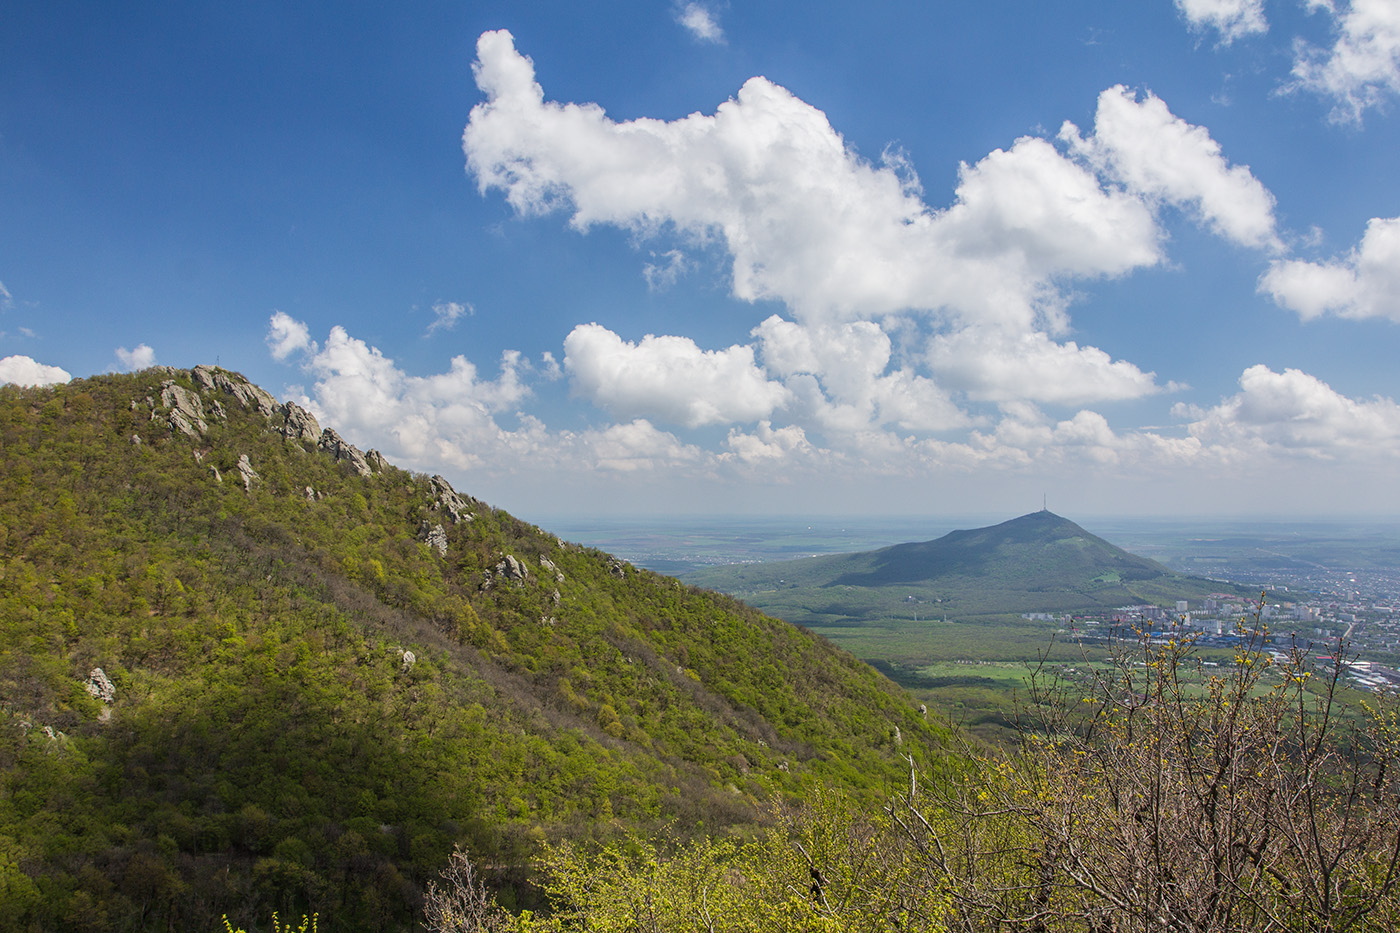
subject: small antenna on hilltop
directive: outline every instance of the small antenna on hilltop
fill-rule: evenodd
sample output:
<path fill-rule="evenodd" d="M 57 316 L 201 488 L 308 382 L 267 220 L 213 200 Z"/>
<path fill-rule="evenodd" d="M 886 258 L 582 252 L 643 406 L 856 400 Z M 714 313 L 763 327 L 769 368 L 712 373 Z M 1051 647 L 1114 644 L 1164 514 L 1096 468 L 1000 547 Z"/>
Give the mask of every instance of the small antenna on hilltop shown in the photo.
<path fill-rule="evenodd" d="M 1048 513 L 1048 508 L 1047 504 L 1048 500 L 1048 495 L 1043 492 L 1043 498 L 1042 511 L 1047 511 Z"/>

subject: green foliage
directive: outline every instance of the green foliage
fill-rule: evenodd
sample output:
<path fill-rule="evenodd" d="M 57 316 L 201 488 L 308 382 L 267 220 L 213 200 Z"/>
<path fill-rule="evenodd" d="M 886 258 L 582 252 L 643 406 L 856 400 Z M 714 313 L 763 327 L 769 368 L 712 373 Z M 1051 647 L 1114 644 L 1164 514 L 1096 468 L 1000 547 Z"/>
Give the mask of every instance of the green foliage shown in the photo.
<path fill-rule="evenodd" d="M 547 915 L 510 916 L 471 895 L 471 874 L 453 879 L 458 902 L 471 905 L 450 914 L 474 920 L 453 925 L 429 923 L 432 930 L 514 930 L 518 933 L 563 933 L 586 930 L 596 933 L 662 933 L 697 930 L 722 930 L 742 933 L 942 933 L 951 908 L 947 884 L 928 874 L 929 864 L 908 847 L 896 824 L 884 815 L 871 819 L 841 794 L 815 792 L 803 806 L 780 809 L 771 828 L 750 839 L 703 838 L 687 841 L 664 835 L 657 842 L 633 837 L 594 847 L 566 842 L 549 846 L 538 862 L 551 905 Z M 429 899 L 429 916 L 441 916 L 446 892 L 436 891 Z"/>
<path fill-rule="evenodd" d="M 392 468 L 363 478 L 277 431 L 281 423 L 214 389 L 202 393 L 225 410 L 198 439 L 171 430 L 159 401 L 163 379 L 197 390 L 187 372 L 154 370 L 39 389 L 0 389 L 0 930 L 216 928 L 223 914 L 248 927 L 275 909 L 285 916 L 318 914 L 338 930 L 409 928 L 426 886 L 457 846 L 490 863 L 508 901 L 521 891 L 539 842 L 607 838 L 673 825 L 681 835 L 762 823 L 761 801 L 803 798 L 824 782 L 874 802 L 899 778 L 895 728 L 907 748 L 938 759 L 949 736 L 924 722 L 903 692 L 843 651 L 731 600 L 611 561 L 607 554 L 565 543 L 501 511 L 472 502 L 473 519 L 452 524 L 435 504 L 429 478 Z M 91 696 L 82 684 L 100 666 L 118 691 L 111 705 Z M 446 556 L 417 539 L 422 523 L 445 525 Z M 508 555 L 528 570 L 519 585 L 494 572 Z M 245 454 L 261 478 L 247 491 L 236 477 Z"/>
<path fill-rule="evenodd" d="M 274 911 L 271 918 L 272 933 L 319 933 L 318 915 L 303 916 L 301 921 L 297 926 L 293 927 L 290 922 L 284 925 L 279 922 L 278 914 Z M 235 928 L 225 915 L 222 920 L 225 933 L 249 933 L 241 928 Z"/>
<path fill-rule="evenodd" d="M 713 930 L 755 931 L 1034 930 L 1062 933 L 1230 933 L 1394 930 L 1400 917 L 1400 715 L 1392 704 L 1371 706 L 1363 723 L 1336 719 L 1331 706 L 1341 665 L 1316 670 L 1301 652 L 1274 661 L 1256 631 L 1230 665 L 1188 682 L 1183 675 L 1198 659 L 1189 641 L 1126 646 L 1107 670 L 1079 680 L 1037 678 L 1021 724 L 1020 753 L 982 755 L 960 780 L 924 783 L 911 758 L 908 785 L 878 810 L 836 794 L 814 793 L 756 838 L 551 845 L 541 860 L 554 912 L 545 917 L 497 915 L 498 928 L 529 932 Z"/>

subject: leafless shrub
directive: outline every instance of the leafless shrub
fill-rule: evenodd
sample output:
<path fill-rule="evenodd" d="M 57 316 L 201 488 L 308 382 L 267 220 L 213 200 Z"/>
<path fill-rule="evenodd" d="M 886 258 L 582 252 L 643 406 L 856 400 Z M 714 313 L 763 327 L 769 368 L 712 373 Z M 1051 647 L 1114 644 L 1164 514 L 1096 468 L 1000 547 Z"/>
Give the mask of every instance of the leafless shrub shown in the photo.
<path fill-rule="evenodd" d="M 1086 680 L 1033 677 L 1019 756 L 983 757 L 975 774 L 930 804 L 911 788 L 891 811 L 920 855 L 934 863 L 953 884 L 956 929 L 1214 932 L 1287 930 L 1338 931 L 1394 928 L 1400 861 L 1400 793 L 1395 768 L 1398 736 L 1394 710 L 1367 703 L 1362 717 L 1341 717 L 1336 699 L 1344 668 L 1340 649 L 1331 663 L 1319 668 L 1303 650 L 1271 648 L 1257 615 L 1252 626 L 1244 625 L 1233 662 L 1205 668 L 1190 638 L 1148 638 L 1115 651 L 1110 664 Z"/>
<path fill-rule="evenodd" d="M 424 926 L 432 933 L 503 933 L 511 928 L 510 917 L 497 903 L 478 878 L 475 867 L 466 854 L 459 849 L 455 849 L 446 868 L 440 873 L 441 883 L 434 881 L 428 884 L 424 910 Z"/>

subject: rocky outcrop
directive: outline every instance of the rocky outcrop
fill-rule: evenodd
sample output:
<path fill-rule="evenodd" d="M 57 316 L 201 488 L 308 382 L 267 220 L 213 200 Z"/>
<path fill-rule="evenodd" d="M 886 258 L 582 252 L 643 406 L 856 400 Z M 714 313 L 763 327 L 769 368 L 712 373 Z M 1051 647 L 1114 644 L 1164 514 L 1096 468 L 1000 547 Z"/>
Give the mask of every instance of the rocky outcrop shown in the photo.
<path fill-rule="evenodd" d="M 626 564 L 616 559 L 612 559 L 608 565 L 608 573 L 613 576 L 619 578 L 624 578 L 626 574 Z"/>
<path fill-rule="evenodd" d="M 488 571 L 482 588 L 491 589 L 496 582 L 507 583 L 522 587 L 528 578 L 528 570 L 524 563 L 511 555 L 506 555 L 501 561 L 497 563 L 493 571 Z"/>
<path fill-rule="evenodd" d="M 317 447 L 332 457 L 336 461 L 347 465 L 358 474 L 365 477 L 373 476 L 373 472 L 361 451 L 347 442 L 336 432 L 330 428 L 325 428 L 322 432 Z"/>
<path fill-rule="evenodd" d="M 453 524 L 462 521 L 472 521 L 474 517 L 470 510 L 475 501 L 459 494 L 443 476 L 435 475 L 429 479 L 430 491 L 434 498 L 431 508 L 445 514 Z"/>
<path fill-rule="evenodd" d="M 114 702 L 116 694 L 116 688 L 100 666 L 92 670 L 84 686 L 90 695 L 106 704 L 110 704 Z"/>
<path fill-rule="evenodd" d="M 448 541 L 445 528 L 440 524 L 431 524 L 425 520 L 420 525 L 417 539 L 426 543 L 437 550 L 439 554 L 445 556 L 448 546 Z"/>
<path fill-rule="evenodd" d="M 562 583 L 565 581 L 565 577 L 553 562 L 547 558 L 541 557 L 540 564 L 543 570 L 554 576 L 557 582 Z"/>
<path fill-rule="evenodd" d="M 207 390 L 218 390 L 233 396 L 245 410 L 255 409 L 267 417 L 271 417 L 278 409 L 275 398 L 269 393 L 248 381 L 241 375 L 205 365 L 199 365 L 190 371 L 191 379 Z"/>
<path fill-rule="evenodd" d="M 401 654 L 401 672 L 406 673 L 410 671 L 416 662 L 416 656 L 413 651 L 405 649 Z"/>
<path fill-rule="evenodd" d="M 294 441 L 305 441 L 315 444 L 321 442 L 322 430 L 315 416 L 295 403 L 288 400 L 280 409 L 285 418 L 281 431 L 284 438 Z"/>
<path fill-rule="evenodd" d="M 365 458 L 370 467 L 376 472 L 382 473 L 389 467 L 389 463 L 377 449 L 371 449 L 364 454 Z"/>
<path fill-rule="evenodd" d="M 201 397 L 198 393 L 192 392 L 181 386 L 172 379 L 162 382 L 161 405 L 168 410 L 166 419 L 171 428 L 192 437 L 202 436 L 208 429 Z M 153 420 L 158 416 L 153 413 Z"/>
<path fill-rule="evenodd" d="M 260 477 L 252 466 L 248 456 L 244 454 L 239 457 L 237 465 L 237 470 L 246 490 L 250 491 L 254 484 L 260 481 Z"/>

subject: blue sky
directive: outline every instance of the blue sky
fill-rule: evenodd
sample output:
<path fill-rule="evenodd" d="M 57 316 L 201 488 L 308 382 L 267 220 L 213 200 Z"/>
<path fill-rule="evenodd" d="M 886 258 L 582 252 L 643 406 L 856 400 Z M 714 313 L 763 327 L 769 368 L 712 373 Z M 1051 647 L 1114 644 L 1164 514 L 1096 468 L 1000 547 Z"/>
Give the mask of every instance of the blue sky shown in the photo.
<path fill-rule="evenodd" d="M 34 384 L 156 364 L 218 363 L 310 408 L 350 440 L 528 518 L 589 514 L 1017 514 L 1048 500 L 1062 514 L 1400 515 L 1400 418 L 1395 371 L 1400 339 L 1400 0 L 1195 0 L 1048 4 L 1008 3 L 417 3 L 390 10 L 378 4 L 10 3 L 0 38 L 0 380 Z"/>

